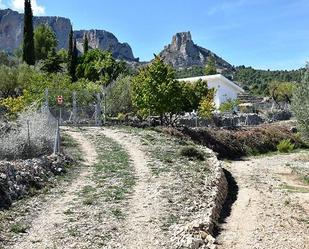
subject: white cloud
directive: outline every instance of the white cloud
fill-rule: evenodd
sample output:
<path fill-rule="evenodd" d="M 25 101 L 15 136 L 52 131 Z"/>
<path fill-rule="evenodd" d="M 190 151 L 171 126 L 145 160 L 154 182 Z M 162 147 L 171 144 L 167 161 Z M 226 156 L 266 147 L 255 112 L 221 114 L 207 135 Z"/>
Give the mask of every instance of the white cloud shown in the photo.
<path fill-rule="evenodd" d="M 33 13 L 35 15 L 44 15 L 45 13 L 45 7 L 43 6 L 38 5 L 38 4 L 36 0 L 33 0 L 31 1 Z M 14 10 L 22 12 L 24 11 L 24 0 L 11 0 L 10 7 Z"/>

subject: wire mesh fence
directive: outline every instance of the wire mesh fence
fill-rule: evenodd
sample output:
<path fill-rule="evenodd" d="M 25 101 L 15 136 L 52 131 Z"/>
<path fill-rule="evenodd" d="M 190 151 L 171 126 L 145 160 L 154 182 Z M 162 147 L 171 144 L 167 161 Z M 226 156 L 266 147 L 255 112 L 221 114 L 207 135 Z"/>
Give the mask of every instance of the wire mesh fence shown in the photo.
<path fill-rule="evenodd" d="M 26 159 L 36 157 L 43 155 L 49 154 L 53 153 L 54 137 L 57 127 L 56 119 L 48 113 L 40 111 L 29 110 L 20 114 L 16 121 L 8 123 L 7 126 L 10 128 L 4 132 L 0 134 L 0 159 L 3 160 Z"/>
<path fill-rule="evenodd" d="M 75 125 L 80 126 L 84 125 L 95 126 L 100 126 L 104 123 L 105 117 L 104 113 L 102 110 L 102 93 L 93 93 L 86 91 L 81 91 L 77 92 L 71 91 L 66 90 L 62 91 L 59 90 L 55 91 L 46 90 L 45 95 L 45 101 L 42 106 L 45 111 L 50 112 L 52 116 L 59 120 L 59 125 Z M 59 99 L 62 99 L 61 103 L 59 103 Z"/>

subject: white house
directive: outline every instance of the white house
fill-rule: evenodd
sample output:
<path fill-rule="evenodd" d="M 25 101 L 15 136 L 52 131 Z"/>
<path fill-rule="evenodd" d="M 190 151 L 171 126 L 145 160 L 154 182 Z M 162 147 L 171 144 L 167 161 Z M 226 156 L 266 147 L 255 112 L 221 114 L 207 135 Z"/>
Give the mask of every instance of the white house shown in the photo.
<path fill-rule="evenodd" d="M 244 93 L 245 92 L 242 88 L 237 85 L 232 81 L 220 74 L 216 74 L 216 75 L 203 76 L 195 77 L 188 78 L 178 79 L 178 81 L 192 82 L 192 83 L 197 81 L 200 80 L 206 81 L 208 85 L 208 88 L 213 88 L 216 90 L 215 93 L 214 101 L 217 109 L 218 108 L 219 108 L 221 104 L 227 101 L 228 100 L 233 100 L 237 99 L 238 94 Z"/>

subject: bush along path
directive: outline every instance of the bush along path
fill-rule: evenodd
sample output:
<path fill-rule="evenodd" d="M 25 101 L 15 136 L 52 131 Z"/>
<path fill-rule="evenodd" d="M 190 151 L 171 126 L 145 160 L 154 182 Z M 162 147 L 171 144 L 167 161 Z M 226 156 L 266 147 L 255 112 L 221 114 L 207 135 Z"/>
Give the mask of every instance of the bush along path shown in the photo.
<path fill-rule="evenodd" d="M 289 154 L 282 154 L 273 156 L 255 157 L 229 163 L 226 164 L 226 168 L 232 175 L 238 186 L 232 186 L 234 190 L 238 190 L 236 202 L 232 206 L 230 215 L 221 225 L 218 238 L 218 248 L 221 249 L 287 249 L 309 249 L 309 184 L 308 186 L 309 160 L 308 151 Z"/>

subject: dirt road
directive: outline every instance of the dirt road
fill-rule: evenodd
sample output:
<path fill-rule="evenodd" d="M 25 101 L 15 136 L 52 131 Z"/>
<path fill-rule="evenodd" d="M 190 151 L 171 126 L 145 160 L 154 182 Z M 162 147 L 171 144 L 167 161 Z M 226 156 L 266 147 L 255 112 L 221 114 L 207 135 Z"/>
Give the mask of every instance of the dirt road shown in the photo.
<path fill-rule="evenodd" d="M 23 242 L 17 244 L 12 248 L 19 249 L 31 248 L 33 249 L 52 248 L 55 246 L 54 242 L 55 232 L 57 225 L 65 221 L 65 211 L 68 210 L 74 201 L 77 192 L 81 191 L 84 187 L 92 184 L 88 177 L 90 176 L 92 172 L 91 167 L 96 161 L 97 156 L 96 151 L 92 144 L 79 132 L 72 132 L 68 131 L 68 134 L 81 145 L 81 149 L 83 154 L 84 164 L 79 175 L 72 183 L 69 187 L 64 194 L 55 200 L 51 200 L 51 202 L 45 204 L 43 211 L 39 215 L 33 222 L 27 236 L 24 238 Z"/>
<path fill-rule="evenodd" d="M 297 176 L 293 175 L 290 165 L 296 162 L 301 154 L 296 153 L 289 155 L 279 155 L 253 158 L 242 161 L 235 161 L 230 163 L 226 163 L 226 168 L 232 175 L 235 179 L 237 185 L 235 189 L 239 189 L 236 202 L 233 204 L 230 215 L 221 226 L 221 233 L 218 237 L 218 249 L 309 249 L 309 187 L 304 185 Z"/>
<path fill-rule="evenodd" d="M 39 213 L 33 219 L 26 234 L 16 238 L 16 242 L 9 248 L 20 249 L 28 248 L 35 249 L 60 248 L 91 248 L 95 249 L 102 248 L 113 248 L 132 249 L 147 248 L 151 249 L 160 248 L 164 240 L 159 218 L 163 201 L 160 198 L 160 180 L 153 177 L 147 165 L 149 160 L 145 154 L 140 148 L 139 139 L 130 134 L 111 129 L 90 128 L 81 130 L 75 129 L 66 129 L 66 131 L 81 147 L 83 162 L 83 166 L 78 174 L 68 187 L 61 187 L 55 196 L 47 197 Z M 119 187 L 127 181 L 131 182 L 134 177 L 135 181 L 131 192 L 125 194 L 127 186 Z M 119 169 L 124 170 L 115 175 L 114 173 Z"/>

